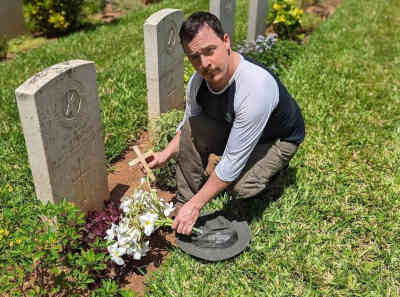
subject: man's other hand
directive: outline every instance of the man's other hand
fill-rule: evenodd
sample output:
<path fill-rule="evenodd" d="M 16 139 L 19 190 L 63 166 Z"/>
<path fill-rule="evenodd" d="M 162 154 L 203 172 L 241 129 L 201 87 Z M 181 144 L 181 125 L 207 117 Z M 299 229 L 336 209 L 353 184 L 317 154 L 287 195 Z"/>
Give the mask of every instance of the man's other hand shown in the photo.
<path fill-rule="evenodd" d="M 146 162 L 147 162 L 150 169 L 159 168 L 161 168 L 165 166 L 169 158 L 169 156 L 163 151 L 159 152 L 156 152 L 152 155 L 147 158 L 146 157 Z"/>
<path fill-rule="evenodd" d="M 172 229 L 181 234 L 190 235 L 195 224 L 198 218 L 200 213 L 200 209 L 196 207 L 190 201 L 186 203 L 185 203 L 179 210 L 172 225 Z"/>

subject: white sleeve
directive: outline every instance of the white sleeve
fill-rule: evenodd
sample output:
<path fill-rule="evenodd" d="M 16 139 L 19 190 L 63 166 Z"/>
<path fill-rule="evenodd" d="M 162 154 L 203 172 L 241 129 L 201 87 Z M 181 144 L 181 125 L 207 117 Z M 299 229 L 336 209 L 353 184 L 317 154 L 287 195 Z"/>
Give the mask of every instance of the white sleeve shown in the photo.
<path fill-rule="evenodd" d="M 254 83 L 249 84 L 246 89 L 238 89 L 235 98 L 235 117 L 225 150 L 221 159 L 215 170 L 217 176 L 223 181 L 230 182 L 238 178 L 260 138 L 271 114 L 279 102 L 279 90 L 276 81 L 271 76 Z"/>

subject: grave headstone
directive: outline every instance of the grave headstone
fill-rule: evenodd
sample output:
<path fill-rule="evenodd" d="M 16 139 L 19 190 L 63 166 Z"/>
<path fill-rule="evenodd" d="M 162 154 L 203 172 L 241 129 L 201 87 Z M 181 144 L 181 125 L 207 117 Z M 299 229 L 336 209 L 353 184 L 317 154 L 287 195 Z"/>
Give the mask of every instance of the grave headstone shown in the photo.
<path fill-rule="evenodd" d="M 235 12 L 236 0 L 210 0 L 210 12 L 217 16 L 221 22 L 223 29 L 229 36 L 232 44 L 234 40 L 234 30 L 235 16 Z"/>
<path fill-rule="evenodd" d="M 249 3 L 248 24 L 247 39 L 248 42 L 252 42 L 254 43 L 258 35 L 264 35 L 266 27 L 265 27 L 268 10 L 268 0 L 250 0 Z"/>
<path fill-rule="evenodd" d="M 16 90 L 17 103 L 25 139 L 37 197 L 43 202 L 57 203 L 65 198 L 84 210 L 102 209 L 103 201 L 108 199 L 109 194 L 108 190 L 105 163 L 104 143 L 97 89 L 95 66 L 93 62 L 78 60 L 74 60 L 55 65 L 46 69 L 30 78 Z"/>
<path fill-rule="evenodd" d="M 22 5 L 22 0 L 0 0 L 0 37 L 4 36 L 9 39 L 14 37 L 25 32 L 24 24 L 24 19 Z"/>
<path fill-rule="evenodd" d="M 145 22 L 144 27 L 145 56 L 148 105 L 149 118 L 154 118 L 175 108 L 184 108 L 184 57 L 179 38 L 179 31 L 184 18 L 183 10 L 173 9 L 163 9 L 151 15 Z"/>

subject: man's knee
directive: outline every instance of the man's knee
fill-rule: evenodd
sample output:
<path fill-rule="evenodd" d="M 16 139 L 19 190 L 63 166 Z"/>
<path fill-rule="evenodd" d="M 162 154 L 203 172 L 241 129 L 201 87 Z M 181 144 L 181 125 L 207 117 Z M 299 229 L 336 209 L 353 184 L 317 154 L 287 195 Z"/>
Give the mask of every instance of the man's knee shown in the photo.
<path fill-rule="evenodd" d="M 253 197 L 265 192 L 268 188 L 272 179 L 278 174 L 287 168 L 290 161 L 296 152 L 298 147 L 299 146 L 295 144 L 278 140 L 272 143 L 258 145 L 250 157 L 246 166 L 237 181 L 232 184 L 229 190 L 234 198 L 240 199 Z"/>

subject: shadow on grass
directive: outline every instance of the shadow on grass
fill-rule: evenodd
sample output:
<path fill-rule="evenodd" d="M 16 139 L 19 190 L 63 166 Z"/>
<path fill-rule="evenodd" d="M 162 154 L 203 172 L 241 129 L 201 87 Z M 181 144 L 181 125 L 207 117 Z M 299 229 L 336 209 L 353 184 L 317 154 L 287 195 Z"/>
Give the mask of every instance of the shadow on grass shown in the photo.
<path fill-rule="evenodd" d="M 230 220 L 245 221 L 249 223 L 253 220 L 262 216 L 265 209 L 273 202 L 279 199 L 282 195 L 285 189 L 291 185 L 296 184 L 296 178 L 297 168 L 290 167 L 285 170 L 273 178 L 269 187 L 265 192 L 252 198 L 247 199 L 229 200 L 226 202 L 222 211 L 225 217 Z"/>

